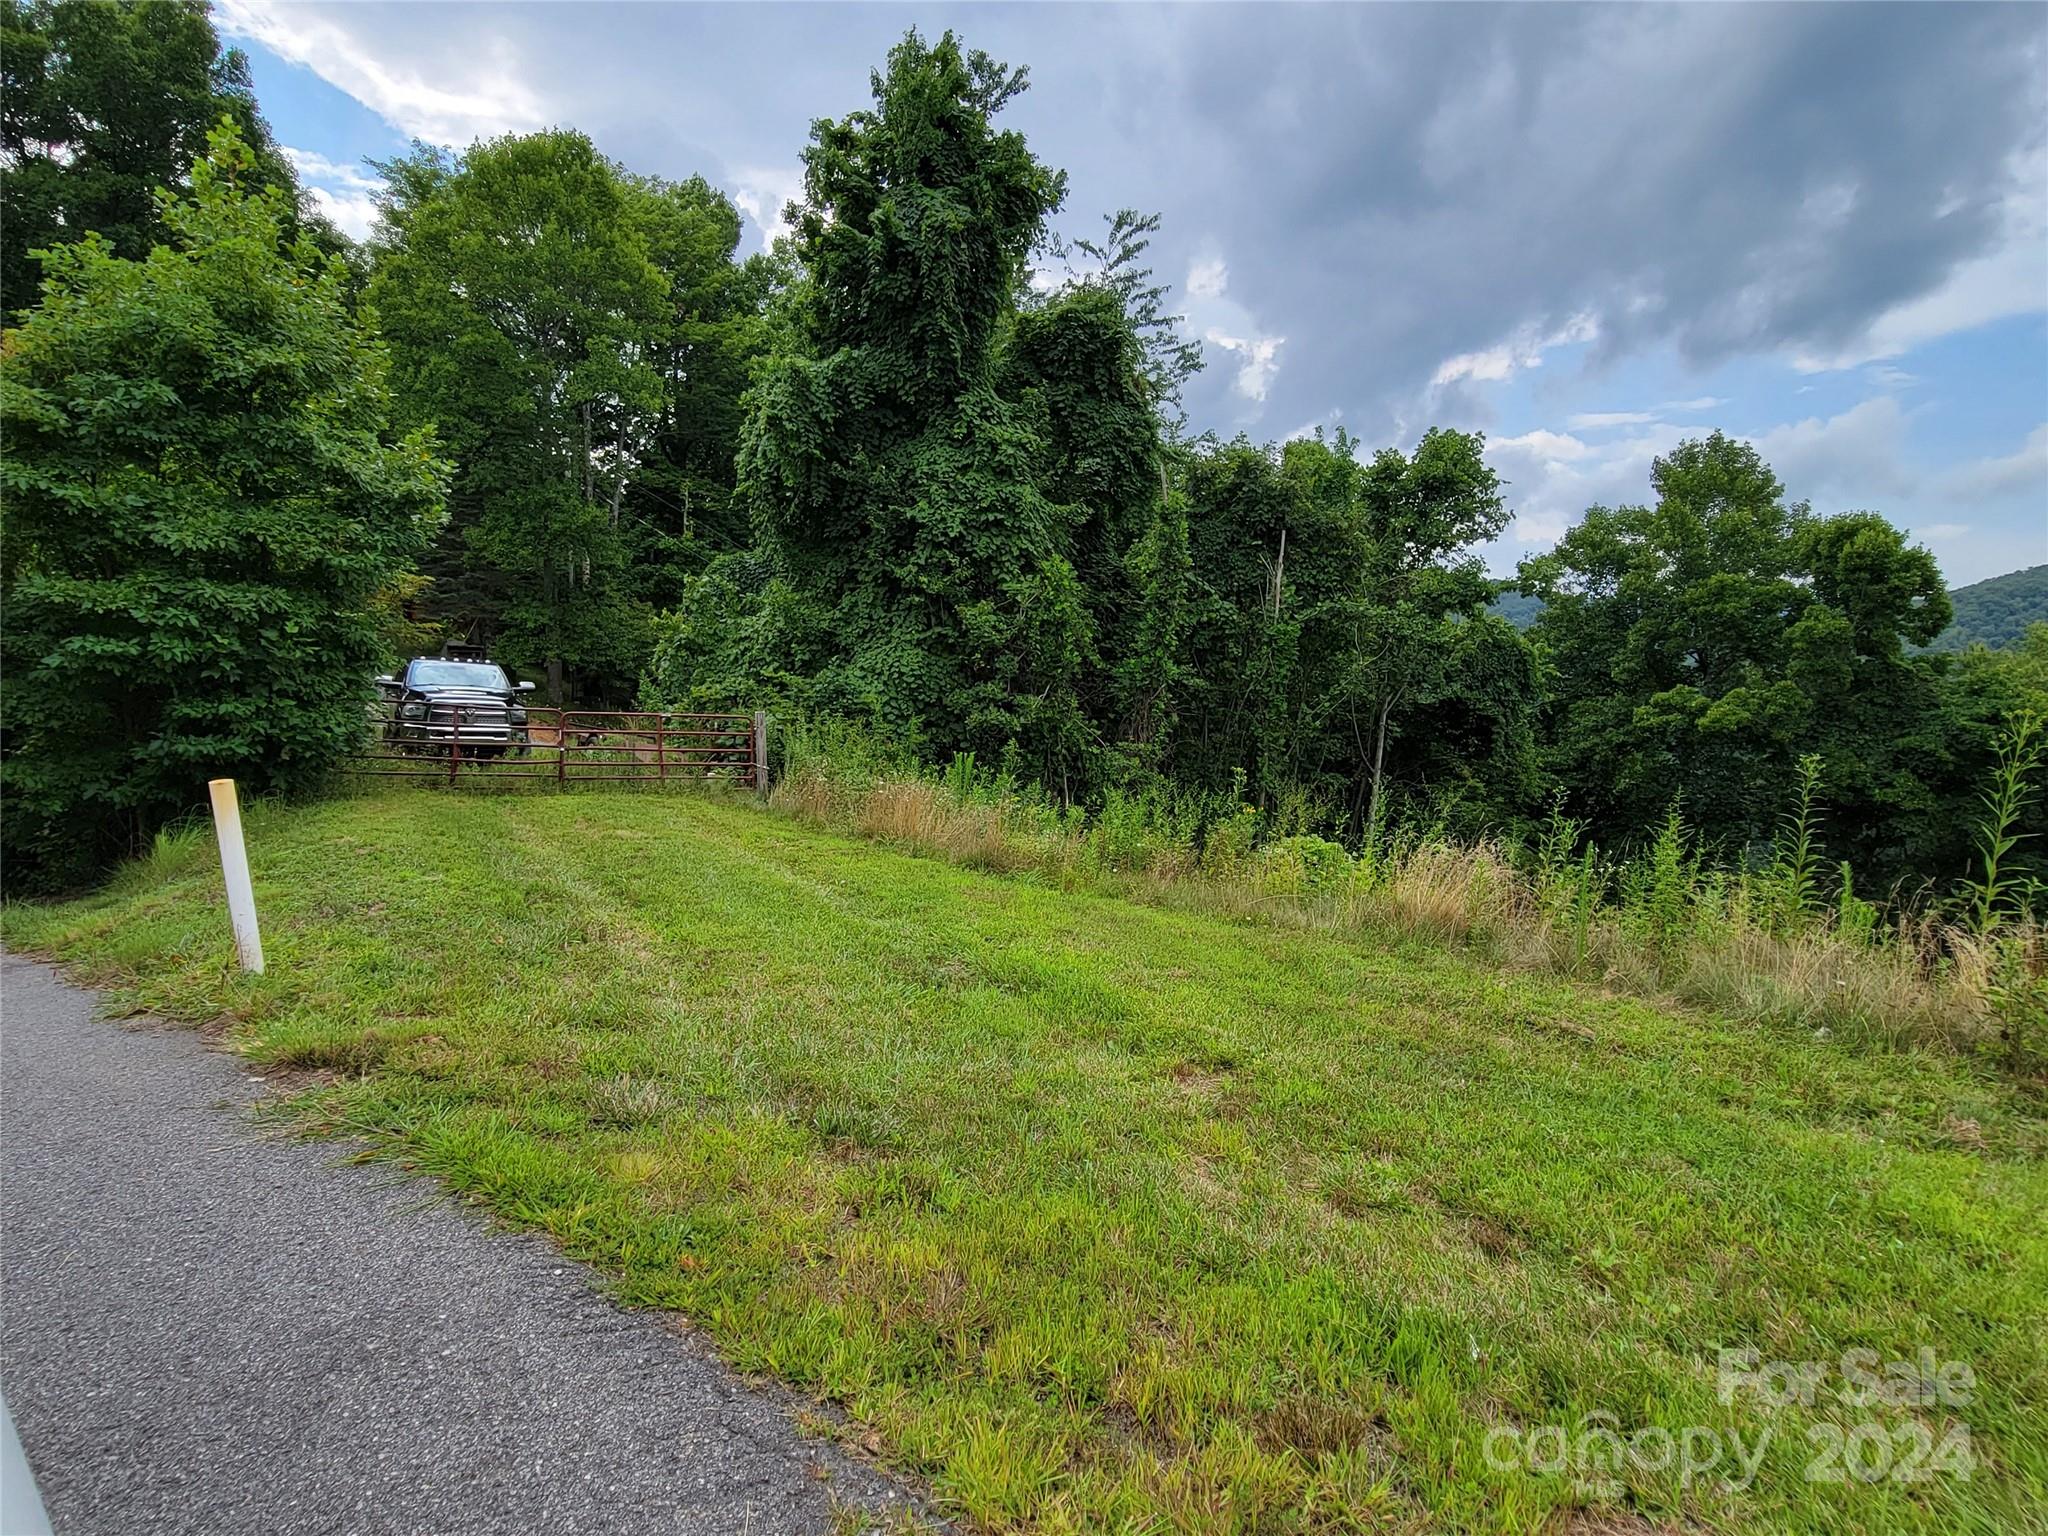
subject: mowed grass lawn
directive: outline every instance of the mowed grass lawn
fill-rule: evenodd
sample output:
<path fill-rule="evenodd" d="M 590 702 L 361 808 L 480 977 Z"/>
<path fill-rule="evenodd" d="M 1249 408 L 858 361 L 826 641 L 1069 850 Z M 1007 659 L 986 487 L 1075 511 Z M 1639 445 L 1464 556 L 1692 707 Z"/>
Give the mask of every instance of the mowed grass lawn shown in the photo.
<path fill-rule="evenodd" d="M 743 802 L 631 793 L 480 797 L 430 790 L 259 813 L 251 820 L 270 974 L 234 971 L 209 833 L 173 839 L 104 894 L 60 908 L 10 907 L 9 943 L 59 957 L 127 1004 L 200 1022 L 297 1080 L 307 1124 L 368 1139 L 601 1268 L 625 1301 L 684 1311 L 746 1371 L 770 1373 L 833 1401 L 851 1421 L 836 1430 L 929 1480 L 941 1508 L 989 1530 L 2012 1530 L 2035 1526 L 2048 1502 L 2048 1206 L 2040 1110 L 1969 1065 L 1738 1027 L 1597 991 L 1510 977 L 1467 957 L 1001 879 L 818 832 Z M 1967 1401 L 1858 1408 L 1831 1370 L 1806 1406 L 1717 1393 L 1719 1350 L 1834 1363 L 1845 1351 L 1968 1362 Z M 1659 1465 L 1657 1431 L 1721 1449 L 1713 1471 Z M 1641 1450 L 1608 1472 L 1603 1427 Z M 1860 1424 L 1857 1470 L 1825 1454 Z"/>

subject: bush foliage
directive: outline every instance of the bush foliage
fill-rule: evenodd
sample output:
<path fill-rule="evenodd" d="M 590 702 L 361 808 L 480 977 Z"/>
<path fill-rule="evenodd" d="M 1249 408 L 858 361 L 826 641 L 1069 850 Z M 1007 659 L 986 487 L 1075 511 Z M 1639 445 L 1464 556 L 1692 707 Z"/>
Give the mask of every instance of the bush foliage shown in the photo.
<path fill-rule="evenodd" d="M 173 243 L 128 261 L 96 237 L 46 253 L 47 297 L 7 341 L 0 376 L 8 450 L 0 475 L 7 497 L 4 608 L 5 837 L 11 883 L 70 883 L 139 844 L 155 824 L 202 799 L 207 778 L 227 774 L 258 795 L 312 784 L 363 735 L 370 678 L 381 658 L 378 596 L 416 560 L 438 508 L 442 474 L 429 434 L 391 432 L 384 348 L 347 302 L 345 269 L 304 236 L 287 237 L 289 202 L 278 189 L 245 190 L 250 150 L 225 127 L 193 174 L 192 196 L 162 202 Z"/>

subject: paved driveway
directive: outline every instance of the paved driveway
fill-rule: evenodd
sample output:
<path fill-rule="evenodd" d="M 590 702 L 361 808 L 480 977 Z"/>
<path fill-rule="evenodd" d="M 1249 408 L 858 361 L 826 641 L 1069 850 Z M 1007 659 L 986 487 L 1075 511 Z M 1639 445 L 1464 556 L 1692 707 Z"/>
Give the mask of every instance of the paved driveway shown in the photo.
<path fill-rule="evenodd" d="M 0 1379 L 56 1533 L 200 1533 L 756 1533 L 856 1530 L 894 1521 L 906 1498 L 877 1472 L 798 1435 L 785 1404 L 736 1378 L 699 1341 L 657 1317 L 618 1310 L 540 1239 L 502 1235 L 392 1170 L 338 1165 L 336 1148 L 268 1138 L 252 1125 L 245 1106 L 261 1087 L 190 1033 L 95 1020 L 93 995 L 63 985 L 49 969 L 9 955 L 0 975 L 0 1276 Z M 873 1513 L 835 1526 L 835 1503 Z"/>

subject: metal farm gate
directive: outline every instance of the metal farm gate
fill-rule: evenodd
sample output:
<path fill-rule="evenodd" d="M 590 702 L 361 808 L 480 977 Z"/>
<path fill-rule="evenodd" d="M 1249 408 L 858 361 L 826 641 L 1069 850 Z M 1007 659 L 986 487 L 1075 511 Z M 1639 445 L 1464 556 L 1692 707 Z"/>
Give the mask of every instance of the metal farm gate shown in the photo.
<path fill-rule="evenodd" d="M 526 727 L 508 729 L 503 708 L 434 704 L 430 721 L 400 718 L 397 704 L 383 700 L 373 706 L 363 749 L 349 756 L 343 768 L 350 775 L 479 785 L 533 783 L 561 788 L 584 783 L 698 784 L 718 779 L 766 791 L 767 716 L 763 714 L 591 711 L 528 707 Z"/>

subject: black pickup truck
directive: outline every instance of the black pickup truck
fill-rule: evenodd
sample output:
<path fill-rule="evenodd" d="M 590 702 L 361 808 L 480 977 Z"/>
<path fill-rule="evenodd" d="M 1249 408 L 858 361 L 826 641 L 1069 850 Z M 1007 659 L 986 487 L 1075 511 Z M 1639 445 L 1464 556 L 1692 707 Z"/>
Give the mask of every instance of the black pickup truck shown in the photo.
<path fill-rule="evenodd" d="M 401 673 L 375 679 L 384 705 L 384 736 L 403 749 L 446 753 L 453 742 L 465 756 L 494 757 L 526 747 L 528 741 L 526 695 L 534 688 L 531 682 L 512 683 L 502 667 L 488 659 L 443 657 L 411 659 Z"/>

